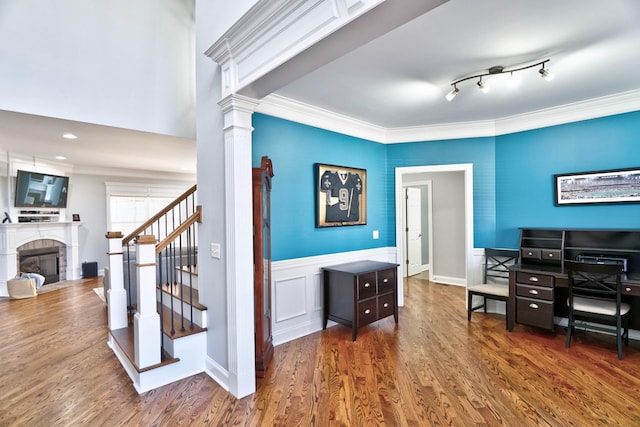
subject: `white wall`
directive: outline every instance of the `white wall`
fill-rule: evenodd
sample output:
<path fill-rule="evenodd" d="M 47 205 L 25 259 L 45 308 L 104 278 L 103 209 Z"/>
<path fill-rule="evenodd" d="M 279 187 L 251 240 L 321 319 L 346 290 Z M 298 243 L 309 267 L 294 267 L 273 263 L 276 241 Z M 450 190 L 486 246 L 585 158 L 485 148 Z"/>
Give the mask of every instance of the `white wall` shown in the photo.
<path fill-rule="evenodd" d="M 191 138 L 195 137 L 194 37 L 193 30 L 194 0 L 121 0 L 99 1 L 75 0 L 1 0 L 0 7 L 0 109 Z"/>

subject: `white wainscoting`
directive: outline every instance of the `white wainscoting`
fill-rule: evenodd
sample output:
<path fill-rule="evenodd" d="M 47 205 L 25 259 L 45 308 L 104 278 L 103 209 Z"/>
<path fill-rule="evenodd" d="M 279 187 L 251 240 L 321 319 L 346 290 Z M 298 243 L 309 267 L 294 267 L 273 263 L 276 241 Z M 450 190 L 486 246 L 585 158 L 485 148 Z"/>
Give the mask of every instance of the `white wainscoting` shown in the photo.
<path fill-rule="evenodd" d="M 277 261 L 272 263 L 272 320 L 273 342 L 276 346 L 300 337 L 322 330 L 322 313 L 323 303 L 322 280 L 322 267 L 341 264 L 361 260 L 371 260 L 385 262 L 396 262 L 396 247 L 386 247 L 373 249 Z M 335 322 L 329 322 L 330 327 Z"/>

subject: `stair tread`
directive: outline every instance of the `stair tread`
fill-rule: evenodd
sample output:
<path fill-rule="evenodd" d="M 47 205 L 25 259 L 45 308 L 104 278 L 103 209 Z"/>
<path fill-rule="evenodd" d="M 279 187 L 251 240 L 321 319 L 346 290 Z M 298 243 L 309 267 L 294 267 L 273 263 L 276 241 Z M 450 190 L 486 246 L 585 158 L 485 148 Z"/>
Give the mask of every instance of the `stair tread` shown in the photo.
<path fill-rule="evenodd" d="M 159 363 L 142 369 L 138 367 L 135 361 L 134 326 L 130 325 L 127 327 L 110 331 L 110 333 L 131 364 L 132 364 L 138 373 L 140 373 L 154 369 L 163 366 L 179 362 L 181 359 L 172 357 L 164 350 L 164 360 Z"/>
<path fill-rule="evenodd" d="M 179 338 L 198 333 L 208 330 L 199 326 L 194 323 L 192 329 L 188 319 L 181 316 L 180 313 L 174 312 L 168 307 L 163 306 L 162 318 L 163 326 L 163 331 L 165 334 L 173 339 Z M 174 334 L 171 333 L 172 328 L 171 321 L 173 316 L 174 324 Z M 184 330 L 182 330 L 182 326 L 184 323 Z M 158 304 L 158 309 L 160 309 L 160 304 Z"/>
<path fill-rule="evenodd" d="M 175 297 L 188 304 L 189 304 L 190 300 L 189 294 L 190 290 L 189 286 L 185 285 L 178 286 L 177 284 L 173 284 L 173 294 L 170 288 L 171 288 L 169 284 L 163 284 L 158 286 L 165 294 L 170 295 L 172 294 Z M 201 311 L 207 310 L 207 307 L 199 302 L 199 294 L 197 289 L 193 288 L 191 290 L 193 300 L 192 305 L 197 309 Z"/>

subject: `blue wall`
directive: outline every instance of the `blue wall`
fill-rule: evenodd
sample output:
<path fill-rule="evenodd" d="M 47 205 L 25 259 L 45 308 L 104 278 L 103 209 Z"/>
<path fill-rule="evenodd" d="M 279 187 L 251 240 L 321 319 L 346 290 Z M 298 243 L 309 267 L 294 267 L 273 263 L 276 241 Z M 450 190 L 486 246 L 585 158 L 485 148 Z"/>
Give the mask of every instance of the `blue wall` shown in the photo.
<path fill-rule="evenodd" d="M 462 164 L 467 163 L 473 164 L 473 192 L 474 214 L 474 247 L 490 247 L 495 245 L 495 186 L 494 173 L 495 167 L 494 138 L 471 138 L 465 139 L 397 144 L 390 144 L 387 149 L 387 161 L 392 179 L 391 186 L 387 189 L 392 199 L 395 191 L 393 180 L 396 167 L 422 166 L 427 165 Z M 395 207 L 391 206 L 388 212 L 390 221 L 388 227 L 395 228 Z"/>
<path fill-rule="evenodd" d="M 497 219 L 496 242 L 497 246 L 518 247 L 519 227 L 609 228 L 640 228 L 640 204 L 582 205 L 554 206 L 554 174 L 634 167 L 640 167 L 640 111 L 506 135 L 496 137 L 496 205 Z"/>
<path fill-rule="evenodd" d="M 394 246 L 395 229 L 389 229 L 387 216 L 388 195 L 386 191 L 387 172 L 385 168 L 386 146 L 380 144 L 260 114 L 253 114 L 253 167 L 258 166 L 263 155 L 268 155 L 273 162 L 274 174 L 271 198 L 272 236 L 272 257 L 274 261 L 310 256 L 381 247 Z M 315 163 L 320 163 L 367 169 L 367 225 L 315 228 Z M 375 240 L 371 237 L 374 230 L 379 230 L 380 238 Z"/>
<path fill-rule="evenodd" d="M 518 247 L 519 227 L 640 228 L 640 204 L 554 206 L 553 174 L 640 166 L 640 111 L 614 116 L 495 137 L 384 145 L 260 114 L 253 114 L 253 165 L 258 166 L 262 154 L 272 158 L 275 173 L 272 196 L 272 259 L 280 260 L 380 247 L 395 246 L 395 167 L 472 163 L 474 186 L 474 247 Z M 314 163 L 322 163 L 367 169 L 367 225 L 326 228 L 315 228 Z M 372 230 L 380 230 L 380 239 L 372 240 Z"/>

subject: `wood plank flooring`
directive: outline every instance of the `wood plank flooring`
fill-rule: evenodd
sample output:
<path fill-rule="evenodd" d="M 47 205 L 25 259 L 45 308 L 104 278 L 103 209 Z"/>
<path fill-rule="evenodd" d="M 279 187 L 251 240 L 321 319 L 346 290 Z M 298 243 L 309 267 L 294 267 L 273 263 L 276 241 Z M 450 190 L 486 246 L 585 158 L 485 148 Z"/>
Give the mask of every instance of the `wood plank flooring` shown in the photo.
<path fill-rule="evenodd" d="M 107 344 L 106 307 L 91 289 L 100 283 L 98 278 L 28 299 L 12 301 L 0 297 L 0 426 L 378 426 L 500 426 L 598 426 L 640 426 L 640 343 L 634 340 L 624 350 L 624 360 L 618 361 L 613 338 L 595 334 L 578 333 L 572 348 L 565 349 L 563 330 L 555 334 L 518 325 L 511 334 L 504 329 L 504 317 L 474 312 L 471 323 L 466 320 L 464 289 L 411 278 L 405 286 L 406 303 L 396 327 L 391 316 L 360 330 L 356 342 L 352 342 L 350 329 L 339 325 L 276 347 L 274 359 L 265 378 L 258 381 L 258 393 L 237 401 L 204 373 L 138 396 Z"/>

